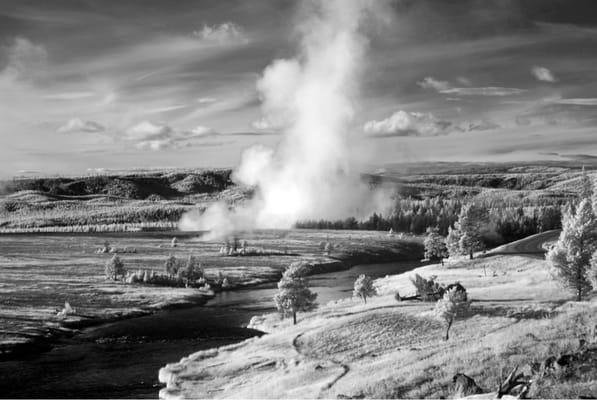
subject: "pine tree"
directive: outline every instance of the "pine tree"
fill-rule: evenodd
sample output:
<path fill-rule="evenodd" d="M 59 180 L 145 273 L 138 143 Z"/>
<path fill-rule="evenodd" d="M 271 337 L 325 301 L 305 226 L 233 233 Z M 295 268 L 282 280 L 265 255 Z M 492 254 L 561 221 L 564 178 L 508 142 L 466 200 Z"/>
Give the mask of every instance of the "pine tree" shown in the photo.
<path fill-rule="evenodd" d="M 579 198 L 580 200 L 585 199 L 590 199 L 593 193 L 593 189 L 591 180 L 588 175 L 586 171 L 584 166 L 583 165 L 582 169 L 580 181 L 580 189 Z"/>
<path fill-rule="evenodd" d="M 366 305 L 367 297 L 371 297 L 376 295 L 376 290 L 373 285 L 373 281 L 368 275 L 362 274 L 355 280 L 354 287 L 353 296 L 362 298 Z"/>
<path fill-rule="evenodd" d="M 461 252 L 460 243 L 461 233 L 457 228 L 448 227 L 448 234 L 446 240 L 446 246 L 450 257 L 454 257 L 457 256 L 462 255 L 462 250 Z"/>
<path fill-rule="evenodd" d="M 296 324 L 296 313 L 309 311 L 314 309 L 317 305 L 315 301 L 318 295 L 309 290 L 307 280 L 303 277 L 305 272 L 303 263 L 292 263 L 284 273 L 278 284 L 279 291 L 274 297 L 274 301 L 278 310 L 283 316 L 292 315 L 293 319 L 293 324 Z"/>
<path fill-rule="evenodd" d="M 429 260 L 441 260 L 447 256 L 446 240 L 439 234 L 439 229 L 429 227 L 426 231 L 427 235 L 424 240 L 425 254 L 425 258 Z"/>
<path fill-rule="evenodd" d="M 563 226 L 558 242 L 547 254 L 547 260 L 551 263 L 555 276 L 560 279 L 563 285 L 575 292 L 577 301 L 581 301 L 583 296 L 592 288 L 587 276 L 591 258 L 597 249 L 597 219 L 594 214 L 590 198 L 583 198 L 575 211 L 568 207 L 564 214 L 562 222 Z"/>
<path fill-rule="evenodd" d="M 445 338 L 446 342 L 449 338 L 449 331 L 454 321 L 458 316 L 462 316 L 470 307 L 470 303 L 466 298 L 466 293 L 461 291 L 460 291 L 455 287 L 444 293 L 443 297 L 437 302 L 434 311 L 437 318 L 444 322 L 446 326 Z"/>
<path fill-rule="evenodd" d="M 587 278 L 592 286 L 593 290 L 597 290 L 597 251 L 593 253 L 593 254 L 590 261 L 590 268 L 587 272 Z"/>
<path fill-rule="evenodd" d="M 474 251 L 480 250 L 482 248 L 483 244 L 481 240 L 481 230 L 489 222 L 489 215 L 488 210 L 484 207 L 474 203 L 470 203 L 463 206 L 458 219 L 456 226 L 460 233 L 459 245 L 462 253 L 469 254 L 469 258 L 472 259 Z"/>

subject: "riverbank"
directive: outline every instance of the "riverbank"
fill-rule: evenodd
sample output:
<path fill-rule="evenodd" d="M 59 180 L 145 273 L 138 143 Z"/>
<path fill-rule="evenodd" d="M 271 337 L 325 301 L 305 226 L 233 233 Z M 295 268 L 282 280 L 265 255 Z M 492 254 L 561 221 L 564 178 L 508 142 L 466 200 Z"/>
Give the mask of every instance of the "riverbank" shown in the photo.
<path fill-rule="evenodd" d="M 560 288 L 550 275 L 546 261 L 535 257 L 512 255 L 471 260 L 462 260 L 446 266 L 430 265 L 406 273 L 376 280 L 380 295 L 365 303 L 348 298 L 325 305 L 314 313 L 299 314 L 299 322 L 296 326 L 272 313 L 255 319 L 249 326 L 270 333 L 264 336 L 217 349 L 197 352 L 161 369 L 158 378 L 167 387 L 160 391 L 160 397 L 168 399 L 207 397 L 212 398 L 436 398 L 452 396 L 452 377 L 457 373 L 467 374 L 488 392 L 497 389 L 504 372 L 518 365 L 525 373 L 534 374 L 532 368 L 552 356 L 575 354 L 578 361 L 562 376 L 549 373 L 534 378 L 538 382 L 532 388 L 532 396 L 545 398 L 591 396 L 597 388 L 597 369 L 591 355 L 595 340 L 589 332 L 596 321 L 597 301 L 578 303 L 569 300 L 574 296 Z M 444 328 L 433 316 L 434 304 L 411 301 L 397 302 L 394 296 L 397 291 L 403 296 L 415 292 L 409 279 L 415 272 L 427 277 L 435 275 L 440 283 L 462 282 L 473 300 L 470 313 L 453 324 L 449 341 L 443 341 Z"/>
<path fill-rule="evenodd" d="M 136 253 L 120 255 L 128 269 L 163 269 L 163 263 L 170 253 L 181 258 L 193 254 L 200 259 L 208 279 L 216 279 L 220 273 L 230 280 L 229 290 L 237 290 L 279 280 L 283 269 L 295 260 L 309 263 L 313 274 L 342 270 L 358 263 L 421 259 L 422 247 L 418 239 L 411 237 L 399 239 L 380 232 L 294 231 L 263 231 L 240 234 L 254 247 L 277 251 L 278 255 L 244 256 L 223 256 L 219 254 L 220 242 L 199 241 L 194 236 L 154 232 L 126 234 L 94 234 L 10 235 L 3 236 L 0 272 L 4 278 L 0 286 L 0 359 L 46 350 L 59 338 L 76 334 L 83 327 L 150 314 L 160 310 L 204 304 L 211 294 L 183 288 L 169 288 L 147 285 L 125 285 L 103 279 L 103 267 L 110 254 L 98 254 L 94 251 L 106 241 L 119 248 L 135 248 Z M 61 320 L 56 316 L 66 300 L 77 311 Z M 321 240 L 333 243 L 335 249 L 328 255 L 319 250 Z M 178 235 L 177 248 L 170 247 L 170 239 Z"/>

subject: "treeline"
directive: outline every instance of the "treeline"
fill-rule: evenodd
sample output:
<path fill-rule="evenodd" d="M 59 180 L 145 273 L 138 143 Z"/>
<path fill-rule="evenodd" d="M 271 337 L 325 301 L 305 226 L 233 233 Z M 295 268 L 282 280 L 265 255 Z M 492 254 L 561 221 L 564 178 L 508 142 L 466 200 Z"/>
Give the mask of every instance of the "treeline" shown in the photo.
<path fill-rule="evenodd" d="M 421 200 L 397 198 L 393 212 L 386 216 L 375 213 L 365 220 L 358 220 L 352 217 L 341 220 L 309 220 L 298 222 L 295 226 L 300 229 L 368 230 L 389 231 L 422 234 L 426 232 L 427 228 L 437 227 L 442 236 L 447 236 L 449 227 L 453 227 L 464 204 L 469 203 L 471 199 L 459 199 L 449 200 L 438 198 Z M 554 200 L 551 204 L 545 203 L 531 206 L 498 200 L 487 200 L 475 202 L 488 210 L 490 226 L 497 235 L 492 240 L 497 243 L 502 241 L 506 242 L 516 240 L 536 233 L 561 227 L 561 207 L 560 200 Z"/>
<path fill-rule="evenodd" d="M 209 170 L 190 173 L 165 173 L 94 176 L 71 178 L 24 178 L 0 182 L 0 194 L 8 194 L 28 190 L 37 191 L 57 196 L 74 196 L 103 195 L 133 199 L 143 199 L 153 196 L 168 198 L 195 193 L 208 193 L 221 191 L 232 185 L 231 170 L 223 169 L 219 170 Z"/>

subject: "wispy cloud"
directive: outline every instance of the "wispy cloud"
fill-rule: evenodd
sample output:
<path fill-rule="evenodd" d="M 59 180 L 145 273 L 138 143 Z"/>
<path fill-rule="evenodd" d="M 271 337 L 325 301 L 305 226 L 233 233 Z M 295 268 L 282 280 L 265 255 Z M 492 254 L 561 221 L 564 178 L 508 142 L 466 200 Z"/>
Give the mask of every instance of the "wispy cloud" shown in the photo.
<path fill-rule="evenodd" d="M 418 85 L 424 89 L 431 89 L 435 90 L 439 92 L 450 89 L 451 87 L 450 83 L 448 81 L 444 81 L 438 80 L 432 77 L 426 77 L 421 81 L 416 83 Z"/>
<path fill-rule="evenodd" d="M 250 41 L 243 28 L 236 24 L 231 22 L 225 22 L 218 25 L 205 25 L 199 30 L 193 31 L 193 37 L 194 37 L 207 44 L 221 45 L 230 44 L 245 44 Z"/>
<path fill-rule="evenodd" d="M 96 96 L 96 92 L 90 92 L 71 92 L 59 93 L 44 95 L 42 99 L 49 100 L 63 100 L 61 101 L 78 100 L 88 98 Z"/>
<path fill-rule="evenodd" d="M 565 99 L 561 99 L 553 100 L 553 103 L 557 104 L 568 105 L 589 106 L 597 106 L 597 98 L 563 98 Z"/>
<path fill-rule="evenodd" d="M 450 84 L 450 82 L 436 79 L 432 77 L 426 77 L 421 81 L 417 82 L 418 85 L 424 89 L 432 89 L 442 94 L 458 95 L 463 96 L 505 96 L 518 95 L 523 93 L 527 90 L 517 88 L 499 87 L 492 86 L 484 87 L 455 87 Z M 464 81 L 465 78 L 459 78 L 460 83 Z"/>
<path fill-rule="evenodd" d="M 552 83 L 557 81 L 556 77 L 555 76 L 548 68 L 540 66 L 534 66 L 531 70 L 532 75 L 539 81 L 547 82 L 551 82 Z"/>
<path fill-rule="evenodd" d="M 58 134 L 59 133 L 87 132 L 93 133 L 105 131 L 105 127 L 95 121 L 83 120 L 79 118 L 73 118 L 68 121 L 57 129 Z"/>

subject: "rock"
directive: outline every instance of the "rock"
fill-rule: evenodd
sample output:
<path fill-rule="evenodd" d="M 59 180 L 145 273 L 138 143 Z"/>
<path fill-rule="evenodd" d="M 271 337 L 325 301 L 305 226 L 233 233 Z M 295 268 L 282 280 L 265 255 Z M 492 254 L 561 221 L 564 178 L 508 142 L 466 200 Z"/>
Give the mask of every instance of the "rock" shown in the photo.
<path fill-rule="evenodd" d="M 474 380 L 465 374 L 457 373 L 453 378 L 454 389 L 453 390 L 454 395 L 452 396 L 455 398 L 460 398 L 471 395 L 483 393 L 483 390 L 476 384 Z"/>

